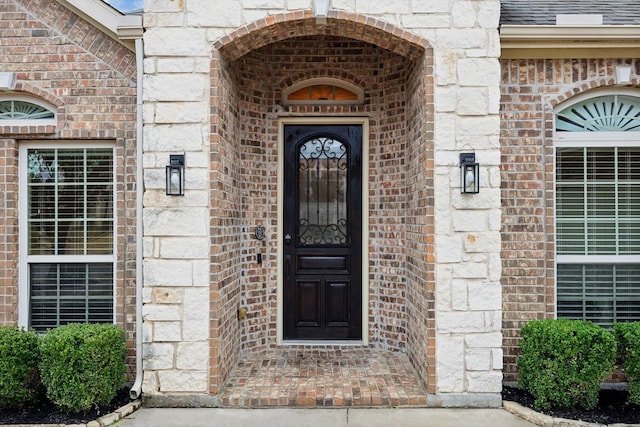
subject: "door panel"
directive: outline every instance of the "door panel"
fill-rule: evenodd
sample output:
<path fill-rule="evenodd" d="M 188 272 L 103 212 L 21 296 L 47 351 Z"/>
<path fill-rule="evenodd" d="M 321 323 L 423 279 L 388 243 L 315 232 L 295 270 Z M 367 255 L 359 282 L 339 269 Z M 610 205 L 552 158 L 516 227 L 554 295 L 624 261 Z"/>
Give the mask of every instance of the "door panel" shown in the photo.
<path fill-rule="evenodd" d="M 361 276 L 362 204 L 362 174 L 361 169 L 362 125 L 286 125 L 284 129 L 285 154 L 283 227 L 284 235 L 284 338 L 288 340 L 307 339 L 321 340 L 362 339 L 362 280 Z"/>

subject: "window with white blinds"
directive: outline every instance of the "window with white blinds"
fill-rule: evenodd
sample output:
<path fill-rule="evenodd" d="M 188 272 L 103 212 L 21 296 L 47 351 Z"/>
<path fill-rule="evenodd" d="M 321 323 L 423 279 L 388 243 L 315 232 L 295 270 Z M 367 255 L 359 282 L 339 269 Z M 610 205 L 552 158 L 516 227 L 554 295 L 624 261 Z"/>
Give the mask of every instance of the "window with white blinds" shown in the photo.
<path fill-rule="evenodd" d="M 21 239 L 26 248 L 26 266 L 29 307 L 28 326 L 39 332 L 62 325 L 75 322 L 113 322 L 114 276 L 114 178 L 113 147 L 85 148 L 75 147 L 44 148 L 21 147 L 24 183 L 22 189 L 28 216 L 21 219 L 21 229 L 26 235 Z"/>
<path fill-rule="evenodd" d="M 556 137 L 556 210 L 557 316 L 592 321 L 605 327 L 611 327 L 615 321 L 635 321 L 640 319 L 640 135 L 631 129 L 616 128 L 613 124 L 607 128 L 597 129 L 589 133 L 575 132 Z M 583 110 L 608 112 L 595 103 L 592 109 L 587 100 L 578 104 Z M 567 131 L 565 121 L 559 119 L 559 130 Z M 598 103 L 606 102 L 608 97 L 596 97 Z M 596 117 L 586 114 L 591 122 L 598 121 Z M 567 109 L 557 117 L 567 116 Z"/>

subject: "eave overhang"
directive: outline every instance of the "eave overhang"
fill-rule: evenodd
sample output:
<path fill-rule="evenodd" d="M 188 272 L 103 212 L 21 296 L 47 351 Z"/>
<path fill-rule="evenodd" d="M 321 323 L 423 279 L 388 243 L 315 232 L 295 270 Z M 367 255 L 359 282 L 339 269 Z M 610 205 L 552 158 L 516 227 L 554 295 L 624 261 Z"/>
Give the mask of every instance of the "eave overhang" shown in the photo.
<path fill-rule="evenodd" d="M 61 4 L 102 30 L 106 34 L 124 45 L 134 52 L 135 44 L 133 40 L 137 38 L 141 38 L 143 33 L 142 19 L 142 15 L 124 15 L 101 0 L 58 0 Z"/>
<path fill-rule="evenodd" d="M 501 25 L 500 30 L 500 39 L 502 52 L 501 57 L 505 59 L 542 58 L 623 58 L 640 56 L 640 25 L 626 26 L 621 25 L 571 26 L 543 25 Z"/>

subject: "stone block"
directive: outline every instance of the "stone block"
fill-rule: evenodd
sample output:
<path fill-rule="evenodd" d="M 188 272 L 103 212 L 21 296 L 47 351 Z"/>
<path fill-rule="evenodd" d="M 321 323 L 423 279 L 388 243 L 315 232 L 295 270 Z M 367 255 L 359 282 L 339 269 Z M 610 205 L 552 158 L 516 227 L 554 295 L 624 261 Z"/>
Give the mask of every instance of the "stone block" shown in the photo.
<path fill-rule="evenodd" d="M 467 376 L 468 386 L 467 391 L 470 393 L 499 393 L 502 389 L 502 373 L 499 371 L 468 371 Z"/>
<path fill-rule="evenodd" d="M 154 324 L 154 342 L 176 342 L 181 341 L 182 337 L 181 335 L 182 326 L 182 322 L 177 321 L 171 322 L 167 322 L 156 321 Z"/>
<path fill-rule="evenodd" d="M 149 124 L 144 127 L 144 145 L 145 151 L 171 152 L 200 151 L 206 143 L 207 133 L 206 126 L 200 123 L 192 123 L 190 124 L 171 124 L 165 125 Z M 159 153 L 160 157 L 165 157 L 164 165 L 168 164 L 169 158 L 168 154 Z M 190 154 L 188 164 L 190 168 L 193 162 Z"/>
<path fill-rule="evenodd" d="M 467 232 L 481 232 L 487 230 L 487 213 L 480 211 L 463 211 L 455 210 L 451 213 L 453 228 L 454 231 Z"/>
<path fill-rule="evenodd" d="M 499 253 L 501 249 L 501 237 L 500 233 L 494 232 L 488 232 L 484 233 L 480 232 L 471 232 L 466 234 L 464 241 L 464 248 L 467 253 L 473 253 L 477 252 L 486 253 Z"/>
<path fill-rule="evenodd" d="M 469 310 L 499 310 L 502 306 L 502 287 L 500 282 L 471 281 L 468 285 L 469 287 Z"/>
<path fill-rule="evenodd" d="M 149 343 L 143 345 L 143 369 L 148 370 L 153 370 L 170 369 L 174 367 L 174 352 L 175 348 L 173 344 L 165 343 Z"/>
<path fill-rule="evenodd" d="M 486 320 L 483 312 L 441 312 L 436 314 L 437 330 L 441 333 L 458 333 L 460 334 L 467 333 L 490 332 L 492 329 L 486 325 Z"/>
<path fill-rule="evenodd" d="M 421 13 L 430 14 L 435 13 L 446 14 L 450 13 L 450 0 L 432 0 L 428 1 L 414 1 L 411 6 L 413 13 Z"/>
<path fill-rule="evenodd" d="M 159 387 L 159 385 L 157 381 L 157 377 L 155 372 L 145 371 L 144 373 L 142 385 L 142 394 L 157 394 Z"/>
<path fill-rule="evenodd" d="M 437 86 L 435 89 L 435 112 L 444 112 L 451 113 L 455 112 L 457 104 L 457 97 L 456 93 L 458 88 L 455 86 Z"/>
<path fill-rule="evenodd" d="M 487 267 L 486 263 L 476 262 L 464 262 L 464 263 L 453 264 L 453 276 L 457 278 L 476 279 L 486 279 L 487 275 Z"/>
<path fill-rule="evenodd" d="M 144 102 L 165 101 L 200 101 L 204 100 L 205 92 L 205 84 L 209 82 L 206 76 L 193 73 L 188 74 L 169 74 L 149 75 L 144 79 L 143 96 Z"/>
<path fill-rule="evenodd" d="M 451 309 L 457 311 L 465 311 L 469 309 L 469 300 L 470 296 L 468 294 L 467 281 L 465 280 L 454 279 L 451 283 Z"/>
<path fill-rule="evenodd" d="M 207 222 L 208 210 L 202 207 L 185 207 L 181 208 L 168 208 L 164 209 L 156 208 L 149 208 L 144 210 L 144 222 L 145 232 L 147 236 L 207 236 L 208 232 Z"/>
<path fill-rule="evenodd" d="M 475 2 L 462 1 L 458 1 L 453 4 L 451 12 L 452 18 L 452 27 L 457 28 L 472 28 L 475 26 L 477 19 L 477 13 L 475 7 Z"/>
<path fill-rule="evenodd" d="M 184 312 L 183 339 L 186 341 L 199 341 L 209 339 L 209 291 L 208 287 L 193 288 L 185 289 L 184 298 Z"/>
<path fill-rule="evenodd" d="M 178 1 L 156 0 L 145 0 L 145 12 L 178 12 L 182 11 L 184 6 L 184 2 Z"/>
<path fill-rule="evenodd" d="M 500 348 L 495 348 L 491 350 L 491 369 L 496 370 L 502 370 L 504 366 L 504 357 L 503 350 Z"/>
<path fill-rule="evenodd" d="M 183 342 L 178 344 L 176 360 L 176 367 L 179 369 L 204 370 L 208 369 L 209 357 L 209 344 L 208 340 L 203 342 Z"/>
<path fill-rule="evenodd" d="M 199 259 L 203 258 L 208 259 L 209 255 L 209 239 L 204 236 L 200 237 L 167 237 L 159 238 L 160 253 L 160 257 L 164 259 Z"/>
<path fill-rule="evenodd" d="M 144 280 L 145 286 L 161 286 L 165 287 L 172 286 L 192 286 L 192 271 L 191 262 L 187 260 L 150 259 L 149 259 L 144 260 Z"/>
<path fill-rule="evenodd" d="M 460 86 L 467 86 L 498 87 L 499 83 L 500 83 L 501 71 L 499 62 L 494 58 L 470 58 L 466 59 L 461 59 L 458 64 L 458 78 Z"/>
<path fill-rule="evenodd" d="M 177 28 L 147 27 L 144 36 L 144 44 L 145 56 L 149 57 L 154 56 L 166 57 L 169 56 L 181 56 L 185 57 L 198 56 L 210 56 L 210 49 L 206 37 L 206 30 L 203 28 Z M 164 1 L 164 3 L 181 3 L 179 2 L 170 2 Z"/>
<path fill-rule="evenodd" d="M 197 371 L 171 370 L 158 372 L 159 384 L 160 392 L 166 393 L 177 392 L 182 392 L 203 393 L 207 391 L 207 370 Z"/>
<path fill-rule="evenodd" d="M 430 29 L 439 28 L 448 28 L 451 24 L 451 17 L 447 14 L 411 14 L 409 15 L 402 15 L 400 19 L 401 25 L 405 28 L 409 29 L 432 28 Z"/>
<path fill-rule="evenodd" d="M 496 0 L 492 0 L 490 1 L 475 1 L 474 3 L 478 9 L 477 14 L 477 22 L 479 26 L 483 28 L 494 29 L 498 28 L 500 15 L 500 2 Z"/>
<path fill-rule="evenodd" d="M 434 72 L 435 82 L 437 86 L 449 85 L 453 85 L 457 83 L 457 62 L 458 60 L 456 51 L 450 48 L 446 49 L 441 48 L 434 51 L 435 63 Z"/>
<path fill-rule="evenodd" d="M 181 318 L 179 306 L 175 305 L 166 305 L 148 304 L 144 304 L 143 307 L 143 319 L 146 321 L 156 321 L 154 320 L 165 321 L 180 320 Z"/>
<path fill-rule="evenodd" d="M 502 345 L 502 334 L 499 332 L 493 332 L 489 333 L 470 334 L 465 336 L 465 343 L 468 348 L 500 348 Z"/>
<path fill-rule="evenodd" d="M 487 88 L 477 87 L 462 87 L 458 89 L 456 96 L 457 98 L 457 107 L 456 111 L 459 115 L 466 116 L 484 116 L 488 114 L 489 110 L 489 92 Z"/>
<path fill-rule="evenodd" d="M 461 261 L 462 251 L 462 243 L 460 235 L 454 235 L 452 236 L 439 236 L 436 240 L 436 256 L 439 263 L 456 263 Z"/>
<path fill-rule="evenodd" d="M 364 14 L 376 15 L 379 14 L 391 14 L 395 15 L 402 14 L 407 14 L 411 13 L 410 0 L 396 0 L 392 2 L 385 0 L 369 0 L 365 2 L 357 2 L 357 12 Z"/>
<path fill-rule="evenodd" d="M 461 135 L 459 136 L 497 135 L 499 134 L 500 126 L 500 121 L 499 116 L 458 116 L 456 123 L 456 136 Z M 475 148 L 483 148 L 481 147 L 472 147 Z"/>
<path fill-rule="evenodd" d="M 465 355 L 466 370 L 471 371 L 487 371 L 491 370 L 491 366 L 492 362 L 491 357 L 491 349 L 472 348 L 474 349 L 467 349 Z"/>
<path fill-rule="evenodd" d="M 157 304 L 181 304 L 183 299 L 183 294 L 184 290 L 179 288 L 151 288 L 153 302 Z"/>
<path fill-rule="evenodd" d="M 464 391 L 464 338 L 444 335 L 438 335 L 436 339 L 436 364 L 437 386 L 438 392 L 443 393 L 452 393 Z"/>
<path fill-rule="evenodd" d="M 166 103 L 156 103 L 155 108 L 154 115 L 151 121 L 155 122 L 156 124 L 185 123 L 205 123 L 208 119 L 208 101 L 194 101 L 190 102 L 178 101 Z"/>
<path fill-rule="evenodd" d="M 440 29 L 436 30 L 437 38 L 436 44 L 440 47 L 448 49 L 473 49 L 484 48 L 487 46 L 488 30 L 484 29 L 477 29 Z M 483 70 L 477 70 L 478 74 Z"/>
<path fill-rule="evenodd" d="M 187 25 L 197 27 L 217 27 L 233 29 L 243 24 L 242 8 L 246 6 L 242 2 L 225 0 L 224 7 L 215 7 L 215 12 L 212 8 L 211 0 L 189 0 L 187 14 Z M 272 1 L 267 3 L 273 3 Z"/>

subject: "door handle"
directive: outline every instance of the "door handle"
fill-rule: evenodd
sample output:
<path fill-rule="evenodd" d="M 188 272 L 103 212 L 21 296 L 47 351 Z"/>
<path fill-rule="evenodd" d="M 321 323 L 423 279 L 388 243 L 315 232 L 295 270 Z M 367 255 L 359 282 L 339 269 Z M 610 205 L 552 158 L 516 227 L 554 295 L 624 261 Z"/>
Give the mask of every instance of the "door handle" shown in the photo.
<path fill-rule="evenodd" d="M 291 235 L 287 233 L 284 237 L 284 242 L 286 245 L 290 245 L 292 241 L 292 239 Z"/>
<path fill-rule="evenodd" d="M 290 255 L 286 255 L 285 258 L 285 279 L 288 280 L 290 275 L 290 271 L 291 257 Z"/>

